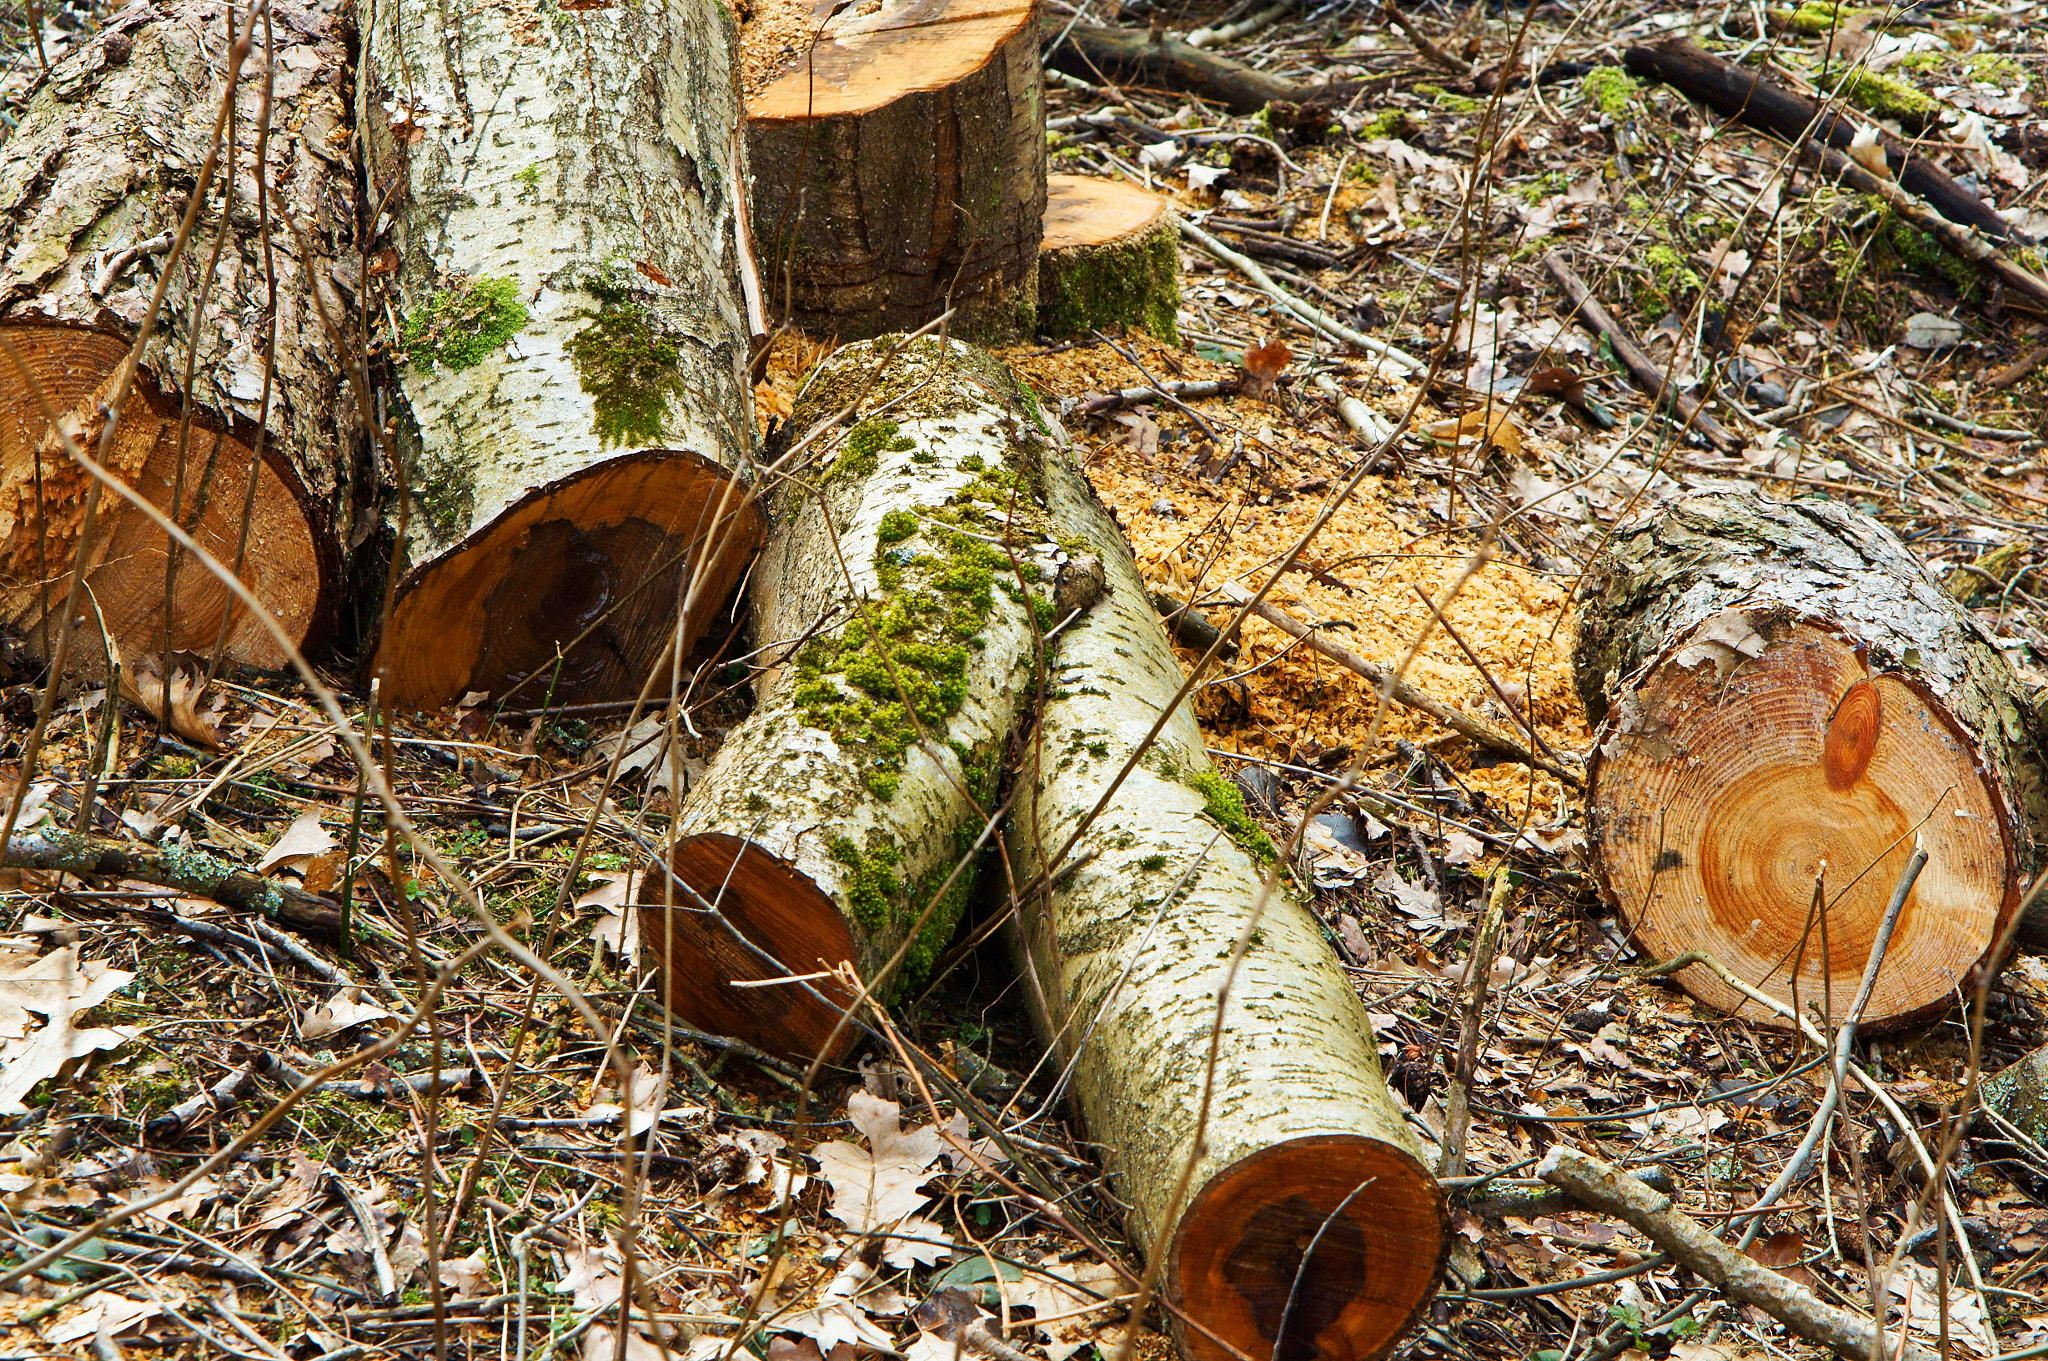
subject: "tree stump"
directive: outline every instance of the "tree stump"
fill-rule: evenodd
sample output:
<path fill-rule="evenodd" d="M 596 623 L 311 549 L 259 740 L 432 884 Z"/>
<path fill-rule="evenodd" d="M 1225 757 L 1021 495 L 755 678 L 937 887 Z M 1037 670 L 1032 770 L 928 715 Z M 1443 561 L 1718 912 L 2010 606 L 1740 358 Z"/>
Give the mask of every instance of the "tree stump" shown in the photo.
<path fill-rule="evenodd" d="M 446 28 L 451 12 L 426 0 L 375 0 L 364 7 L 362 109 L 373 195 L 396 202 L 397 284 L 403 301 L 395 417 L 410 494 L 403 577 L 375 661 L 392 703 L 439 707 L 476 690 L 533 704 L 630 698 L 668 648 L 687 649 L 723 603 L 758 544 L 764 520 L 736 473 L 751 452 L 742 240 L 733 197 L 743 183 L 729 11 L 716 0 L 665 0 L 653 5 L 465 12 L 459 33 Z"/>
<path fill-rule="evenodd" d="M 1906 548 L 1874 519 L 1816 499 L 1781 505 L 1737 494 L 1692 496 L 1617 531 L 1589 581 L 1574 661 L 1580 693 L 1598 727 L 1588 790 L 1600 887 L 1644 951 L 1660 960 L 1701 949 L 1757 988 L 1804 1008 L 1831 996 L 1837 1009 L 1855 995 L 1874 936 L 1917 833 L 1931 856 L 1903 910 L 1864 1020 L 1867 1027 L 1898 1025 L 1942 1007 L 1970 983 L 2021 900 L 2043 789 L 2028 711 L 2008 664 L 1973 619 L 1928 577 Z M 1740 1012 L 1743 998 L 1697 965 L 1677 975 L 1688 993 L 1719 1010 Z M 1826 921 L 1810 920 L 1819 879 Z"/>
<path fill-rule="evenodd" d="M 1027 734 L 1007 841 L 1020 904 L 1020 955 L 1027 1001 L 1062 1070 L 1071 1065 L 1071 1095 L 1129 1213 L 1129 1231 L 1148 1256 L 1165 1253 L 1164 1294 L 1242 1356 L 1366 1361 L 1392 1349 L 1436 1291 L 1448 1246 L 1446 1203 L 1383 1083 L 1371 1021 L 1311 916 L 1281 885 L 1270 898 L 1232 982 L 1211 1081 L 1211 1037 L 1234 943 L 1252 921 L 1273 849 L 1249 819 L 1234 785 L 1211 768 L 1190 704 L 1183 701 L 1107 803 L 1103 797 L 1184 680 L 1121 533 L 1069 459 L 1047 459 L 1047 497 L 1055 521 L 1105 564 L 1103 596 L 1059 635 L 1036 732 Z M 1207 1361 L 1233 1355 L 1200 1329 L 1176 1325 L 1185 1355 Z M 1190 1160 L 1194 1163 L 1177 1216 L 1170 1211 Z"/>
<path fill-rule="evenodd" d="M 800 641 L 756 680 L 756 710 L 730 734 L 679 814 L 669 876 L 650 872 L 640 890 L 643 939 L 664 973 L 672 1009 L 695 1025 L 798 1058 L 842 1056 L 862 1032 L 849 1026 L 826 1048 L 850 995 L 832 981 L 736 989 L 733 981 L 814 973 L 850 962 L 882 994 L 921 977 L 953 932 L 973 881 L 973 858 L 1017 713 L 1034 691 L 1038 628 L 1047 626 L 1056 555 L 1042 501 L 1042 434 L 1027 399 L 1003 367 L 962 343 L 927 336 L 892 354 L 889 340 L 842 347 L 816 376 L 792 423 L 806 429 L 854 401 L 888 413 L 856 422 L 828 467 L 788 482 L 749 589 L 756 639 Z M 889 980 L 881 972 L 900 948 L 908 952 Z M 917 921 L 937 896 L 943 899 L 920 930 Z"/>
<path fill-rule="evenodd" d="M 47 656 L 77 562 L 116 644 L 134 656 L 170 648 L 225 656 L 267 669 L 284 665 L 288 654 L 218 579 L 67 456 L 37 397 L 64 415 L 88 455 L 96 456 L 128 357 L 209 151 L 244 8 L 221 0 L 163 0 L 124 9 L 56 64 L 0 153 L 0 201 L 12 232 L 0 271 L 0 326 L 30 373 L 0 357 L 0 622 Z M 356 396 L 346 385 L 311 290 L 319 288 L 331 319 L 351 334 L 360 279 L 354 183 L 347 159 L 347 60 L 338 6 L 316 6 L 272 27 L 274 84 L 263 175 L 280 192 L 263 205 L 255 177 L 264 79 L 262 26 L 237 88 L 234 115 L 194 230 L 174 268 L 106 459 L 107 466 L 233 570 L 276 617 L 295 646 L 311 645 L 332 615 L 346 536 L 358 513 L 351 470 L 363 447 Z M 98 619 L 87 604 L 73 656 L 100 654 Z M 92 543 L 82 542 L 85 510 L 98 498 Z"/>
<path fill-rule="evenodd" d="M 992 340 L 1031 335 L 1036 298 L 1036 267 L 1046 195 L 1043 81 L 1031 0 L 913 0 L 879 9 L 876 0 L 862 0 L 820 24 L 806 23 L 799 36 L 757 23 L 749 27 L 750 63 L 774 70 L 773 78 L 747 98 L 747 137 L 753 179 L 752 222 L 761 252 L 769 313 L 818 336 L 858 338 L 914 329 L 958 304 L 953 334 Z"/>
<path fill-rule="evenodd" d="M 1167 199 L 1127 183 L 1086 176 L 1050 175 L 1039 271 L 1038 330 L 1055 337 L 1085 334 L 1094 329 L 1119 330 L 1127 326 L 1140 328 L 1163 340 L 1178 344 L 1177 317 L 1179 302 L 1178 235 Z"/>

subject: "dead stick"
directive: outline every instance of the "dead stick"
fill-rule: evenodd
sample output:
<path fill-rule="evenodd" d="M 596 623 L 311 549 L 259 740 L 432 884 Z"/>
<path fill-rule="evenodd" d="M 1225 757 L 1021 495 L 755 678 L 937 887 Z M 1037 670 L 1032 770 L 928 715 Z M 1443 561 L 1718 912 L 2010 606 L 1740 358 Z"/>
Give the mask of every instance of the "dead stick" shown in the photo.
<path fill-rule="evenodd" d="M 79 876 L 139 880 L 203 897 L 235 909 L 257 913 L 298 930 L 338 931 L 341 919 L 339 904 L 286 883 L 263 878 L 202 852 L 121 843 L 110 839 L 43 827 L 17 832 L 7 841 L 0 864 L 12 868 L 59 871 Z"/>
<path fill-rule="evenodd" d="M 1792 1280 L 1718 1240 L 1706 1227 L 1674 1207 L 1672 1197 L 1654 1190 L 1610 1165 L 1560 1143 L 1553 1146 L 1537 1169 L 1540 1176 L 1588 1208 L 1619 1219 L 1645 1235 L 1665 1253 L 1736 1300 L 1762 1309 L 1803 1339 L 1827 1347 L 1847 1361 L 1868 1361 L 1885 1343 L 1870 1319 L 1828 1305 Z M 1926 1350 L 1902 1342 L 1897 1361 L 1936 1361 Z"/>
<path fill-rule="evenodd" d="M 1504 921 L 1506 905 L 1512 893 L 1511 879 L 1501 868 L 1494 869 L 1488 903 L 1469 957 L 1467 985 L 1469 992 L 1463 1020 L 1454 1079 L 1447 1097 L 1438 1173 L 1439 1178 L 1464 1176 L 1466 1143 L 1470 1119 L 1469 1092 L 1477 1069 L 1477 1048 L 1488 994 L 1493 960 Z"/>
<path fill-rule="evenodd" d="M 1980 231 L 1955 224 L 1908 193 L 1894 180 L 1878 177 L 1837 150 L 1810 140 L 1803 149 L 1804 159 L 1817 164 L 1827 174 L 1855 190 L 1881 198 L 1900 217 L 1936 238 L 1944 248 L 1973 264 L 1978 270 L 2037 306 L 2048 308 L 2048 282 L 2005 254 Z"/>
<path fill-rule="evenodd" d="M 1583 788 L 1583 776 L 1534 752 L 1518 740 L 1460 712 L 1395 676 L 1375 663 L 1327 639 L 1279 607 L 1263 600 L 1252 606 L 1253 613 L 1332 660 L 1383 687 L 1391 680 L 1389 696 L 1393 701 L 1433 717 L 1447 727 L 1486 748 L 1508 756 L 1525 765 L 1551 773 L 1572 788 Z M 1225 598 L 1241 606 L 1252 600 L 1252 594 L 1229 582 L 1218 588 Z"/>
<path fill-rule="evenodd" d="M 1640 386 L 1649 392 L 1656 404 L 1669 403 L 1683 425 L 1695 430 L 1724 453 L 1738 452 L 1745 443 L 1704 411 L 1697 399 L 1679 390 L 1627 329 L 1605 309 L 1557 251 L 1545 254 L 1543 262 L 1570 302 L 1573 312 L 1608 338 L 1615 353 Z"/>

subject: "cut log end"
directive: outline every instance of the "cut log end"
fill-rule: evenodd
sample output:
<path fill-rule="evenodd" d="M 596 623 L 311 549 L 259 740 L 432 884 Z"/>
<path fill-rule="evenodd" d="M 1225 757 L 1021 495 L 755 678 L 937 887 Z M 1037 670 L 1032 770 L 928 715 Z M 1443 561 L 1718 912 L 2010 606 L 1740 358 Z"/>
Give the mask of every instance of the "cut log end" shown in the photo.
<path fill-rule="evenodd" d="M 1242 1159 L 1210 1180 L 1185 1215 L 1171 1252 L 1169 1290 L 1210 1330 L 1244 1355 L 1288 1361 L 1369 1361 L 1392 1348 L 1436 1289 L 1449 1241 L 1444 1202 L 1433 1177 L 1410 1155 L 1379 1140 L 1353 1136 L 1322 1136 L 1281 1143 Z M 1188 1356 L 1199 1361 L 1217 1361 L 1230 1354 L 1214 1340 L 1188 1328 L 1183 1339 Z"/>
<path fill-rule="evenodd" d="M 871 0 L 858 0 L 850 5 L 818 7 L 834 17 L 819 27 L 817 41 L 791 48 L 779 74 L 747 102 L 749 119 L 805 119 L 871 112 L 908 94 L 943 90 L 980 71 L 1032 21 L 1034 0 L 919 0 L 883 7 Z M 752 25 L 742 33 L 742 44 L 750 48 L 766 39 Z"/>
<path fill-rule="evenodd" d="M 663 451 L 612 460 L 526 495 L 453 550 L 421 566 L 401 585 L 377 659 L 391 702 L 421 708 L 443 707 L 474 691 L 502 697 L 514 688 L 533 704 L 591 702 L 631 698 L 674 638 L 679 610 L 684 612 L 681 648 L 691 647 L 729 595 L 764 534 L 764 517 L 745 487 L 714 461 L 687 452 Z"/>
<path fill-rule="evenodd" d="M 1134 326 L 1176 344 L 1179 298 L 1177 237 L 1167 199 L 1129 184 L 1085 176 L 1049 175 L 1044 237 L 1039 258 L 1039 328 L 1048 335 L 1061 336 Z"/>
<path fill-rule="evenodd" d="M 31 376 L 0 360 L 0 621 L 39 653 L 54 644 L 75 557 L 83 550 L 87 585 L 100 614 L 87 605 L 75 655 L 98 657 L 100 617 L 125 655 L 164 651 L 167 588 L 170 605 L 169 649 L 211 655 L 219 641 L 233 660 L 269 669 L 284 666 L 288 654 L 225 585 L 188 553 L 180 553 L 175 579 L 167 582 L 169 538 L 146 516 L 110 492 L 102 491 L 91 544 L 80 543 L 95 479 L 71 461 L 38 400 L 38 389 L 88 453 L 98 455 L 105 424 L 104 405 L 113 396 L 129 346 L 118 336 L 74 327 L 12 324 L 4 330 Z M 183 485 L 178 476 L 182 412 L 139 376 L 105 459 L 108 469 L 170 515 L 219 563 L 240 566 L 239 577 L 276 617 L 294 646 L 304 644 L 324 618 L 330 564 L 295 478 L 273 460 L 276 439 L 265 439 L 262 459 L 255 455 L 256 431 L 239 423 L 227 429 L 199 414 L 186 435 Z M 246 545 L 242 543 L 243 505 L 252 504 Z"/>
<path fill-rule="evenodd" d="M 703 1031 L 744 1039 L 772 1052 L 838 1060 L 859 1037 L 855 1027 L 839 1025 L 843 1008 L 853 1005 L 852 995 L 834 979 L 810 979 L 808 983 L 739 988 L 731 983 L 829 970 L 854 958 L 854 943 L 834 901 L 788 863 L 742 838 L 722 833 L 705 833 L 678 841 L 671 860 L 674 888 L 652 873 L 643 880 L 639 895 L 644 947 L 661 965 L 673 1014 Z M 787 970 L 771 965 L 763 954 L 788 966 Z M 716 904 L 716 917 L 700 904 Z"/>
<path fill-rule="evenodd" d="M 2015 904 L 2018 875 L 2007 810 L 1977 744 L 1923 688 L 1898 674 L 1867 675 L 1862 655 L 1835 630 L 1799 621 L 1753 618 L 1763 650 L 1724 677 L 1708 655 L 1714 645 L 1680 639 L 1606 722 L 1591 794 L 1605 893 L 1628 920 L 1640 947 L 1658 959 L 1704 950 L 1758 989 L 1800 1005 L 1831 995 L 1839 1008 L 1854 996 L 1885 910 L 1918 833 L 1931 857 L 1902 912 L 1865 1018 L 1896 1024 L 1943 1005 L 1969 977 Z M 1695 965 L 1678 975 L 1687 992 L 1719 1010 L 1739 1011 L 1745 1001 L 1709 970 Z M 1808 921 L 1822 867 L 1827 922 Z"/>

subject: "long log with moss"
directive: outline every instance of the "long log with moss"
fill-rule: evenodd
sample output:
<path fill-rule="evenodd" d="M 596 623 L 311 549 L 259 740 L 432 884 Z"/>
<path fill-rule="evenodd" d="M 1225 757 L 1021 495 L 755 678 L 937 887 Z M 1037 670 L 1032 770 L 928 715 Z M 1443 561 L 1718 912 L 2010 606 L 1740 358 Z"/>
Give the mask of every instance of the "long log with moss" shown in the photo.
<path fill-rule="evenodd" d="M 363 432 L 313 293 L 351 334 L 361 274 L 355 188 L 347 157 L 347 55 L 339 4 L 316 4 L 251 39 L 243 6 L 223 0 L 163 0 L 124 8 L 52 66 L 0 152 L 0 210 L 10 227 L 0 271 L 0 329 L 28 372 L 0 357 L 0 625 L 48 655 L 79 563 L 90 591 L 72 657 L 98 658 L 100 620 L 129 656 L 187 649 L 273 668 L 287 660 L 274 639 L 221 581 L 69 458 L 46 413 L 45 400 L 83 445 L 235 572 L 299 645 L 312 644 L 331 618 L 341 575 L 341 549 L 362 512 L 351 475 Z M 121 375 L 159 287 L 163 298 L 125 402 Z M 217 157 L 209 162 L 234 55 L 248 52 Z M 195 226 L 174 265 L 168 258 L 202 182 Z M 264 129 L 265 63 L 271 71 L 267 138 Z M 120 407 L 108 445 L 109 405 Z"/>
<path fill-rule="evenodd" d="M 730 11 L 716 0 L 665 0 L 634 6 L 488 7 L 461 15 L 426 0 L 374 0 L 364 6 L 360 108 L 373 201 L 395 203 L 400 357 L 393 414 L 408 488 L 404 575 L 374 662 L 392 702 L 435 707 L 476 691 L 533 705 L 631 697 L 670 647 L 688 648 L 720 608 L 758 544 L 763 519 L 738 476 L 752 443 L 740 232 L 734 195 L 745 192 Z"/>
<path fill-rule="evenodd" d="M 825 364 L 792 421 L 804 429 L 853 404 L 872 414 L 855 419 L 830 462 L 788 480 L 776 500 L 775 526 L 749 585 L 754 636 L 772 649 L 756 682 L 756 710 L 731 732 L 679 814 L 668 875 L 649 873 L 641 887 L 642 938 L 662 968 L 674 1012 L 695 1026 L 803 1059 L 827 1047 L 848 994 L 825 978 L 773 987 L 733 987 L 737 981 L 817 973 L 847 963 L 885 992 L 919 977 L 952 934 L 972 880 L 970 851 L 985 826 L 1004 748 L 1034 685 L 1038 630 L 1049 625 L 1059 566 L 1042 499 L 1044 434 L 1034 402 L 999 365 L 965 344 L 925 337 L 893 351 L 889 340 L 844 346 Z M 844 1026 L 829 1052 L 842 1055 L 860 1032 Z M 908 940 L 908 954 L 890 979 L 880 971 Z"/>
<path fill-rule="evenodd" d="M 1107 802 L 1104 797 L 1183 683 L 1181 673 L 1121 534 L 1071 462 L 1047 460 L 1048 502 L 1055 521 L 1105 564 L 1104 595 L 1058 638 L 1036 731 L 1027 735 L 1007 841 L 1021 902 L 1020 958 L 1031 1004 L 1094 1142 L 1107 1149 L 1111 1185 L 1130 1210 L 1130 1234 L 1148 1256 L 1164 1255 L 1163 1290 L 1199 1326 L 1177 1325 L 1189 1357 L 1375 1358 L 1394 1347 L 1436 1290 L 1448 1245 L 1446 1205 L 1383 1082 L 1371 1021 L 1310 915 L 1282 882 L 1266 905 L 1234 976 L 1231 947 L 1251 926 L 1274 848 L 1249 818 L 1236 788 L 1212 768 L 1189 704 L 1182 702 Z M 1213 1067 L 1210 1044 L 1227 987 Z"/>
<path fill-rule="evenodd" d="M 1817 499 L 1780 505 L 1744 494 L 1691 496 L 1618 529 L 1587 579 L 1574 661 L 1579 692 L 1597 727 L 1588 785 L 1599 888 L 1647 953 L 1660 960 L 1700 950 L 1758 989 L 1799 1007 L 1854 996 L 1901 872 L 1918 839 L 1929 854 L 1893 931 L 1862 1024 L 1894 1028 L 1949 1005 L 1990 966 L 2035 862 L 2035 834 L 2047 792 L 2028 699 L 1999 648 L 1886 528 L 1870 517 Z M 1687 992 L 1722 1011 L 1744 1012 L 1745 998 L 1697 964 L 1676 975 Z"/>

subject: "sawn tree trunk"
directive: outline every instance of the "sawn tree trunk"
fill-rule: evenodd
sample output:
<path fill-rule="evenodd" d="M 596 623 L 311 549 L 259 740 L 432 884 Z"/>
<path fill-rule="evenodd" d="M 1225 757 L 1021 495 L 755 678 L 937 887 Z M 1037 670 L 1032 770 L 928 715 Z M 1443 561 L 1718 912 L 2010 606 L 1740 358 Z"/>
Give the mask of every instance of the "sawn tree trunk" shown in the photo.
<path fill-rule="evenodd" d="M 747 102 L 747 132 L 753 175 L 753 227 L 760 243 L 770 315 L 817 335 L 851 339 L 916 328 L 957 304 L 953 333 L 974 338 L 1028 337 L 1032 332 L 1046 177 L 1043 86 L 1031 0 L 912 0 L 877 13 L 862 5 L 844 7 L 821 25 L 815 41 L 787 53 L 787 69 Z"/>
<path fill-rule="evenodd" d="M 715 0 L 659 0 L 647 5 L 459 9 L 414 0 L 372 0 L 364 7 L 360 96 L 373 196 L 394 206 L 402 314 L 395 417 L 411 498 L 406 538 L 409 567 L 375 660 L 393 702 L 442 706 L 474 690 L 535 704 L 633 696 L 669 645 L 689 646 L 726 597 L 758 543 L 763 520 L 737 475 L 752 447 L 742 272 L 747 266 L 735 209 L 744 190 L 730 12 Z"/>
<path fill-rule="evenodd" d="M 346 56 L 339 4 L 281 5 L 245 34 L 246 7 L 221 0 L 162 0 L 129 5 L 55 65 L 0 153 L 0 220 L 6 223 L 0 278 L 0 326 L 30 373 L 0 358 L 0 623 L 48 653 L 77 561 L 113 639 L 129 655 L 165 651 L 186 649 L 276 668 L 286 654 L 221 582 L 68 458 L 38 399 L 46 399 L 96 457 L 127 358 L 161 280 L 163 299 L 106 464 L 241 577 L 299 645 L 311 644 L 333 614 L 344 543 L 357 514 L 351 469 L 364 447 L 357 398 L 348 388 L 313 290 L 344 335 L 353 335 L 362 273 L 354 182 L 349 163 Z M 251 38 L 219 154 L 208 169 L 235 43 Z M 208 181 L 194 230 L 165 278 L 168 255 L 203 175 Z M 92 657 L 102 649 L 90 604 L 76 646 Z M 92 542 L 82 542 L 87 506 L 98 499 Z"/>
<path fill-rule="evenodd" d="M 1855 995 L 1874 935 L 1917 835 L 1931 855 L 1892 937 L 1864 1025 L 1896 1025 L 1948 1004 L 1983 964 L 2023 893 L 2043 791 L 2028 708 L 2007 662 L 1972 617 L 1935 584 L 1894 535 L 1869 517 L 1822 501 L 1778 503 L 1719 493 L 1688 498 L 1618 530 L 1590 579 L 1575 657 L 1578 688 L 1597 727 L 1589 794 L 1599 885 L 1644 950 L 1660 960 L 1700 949 L 1758 988 L 1803 1007 L 1831 995 L 1839 1007 Z M 1726 1012 L 1740 1011 L 1743 999 L 1702 966 L 1677 975 L 1690 994 Z"/>
<path fill-rule="evenodd" d="M 1448 1246 L 1446 1206 L 1383 1082 L 1370 1018 L 1309 915 L 1283 885 L 1270 897 L 1234 977 L 1229 957 L 1261 901 L 1262 860 L 1273 854 L 1230 783 L 1211 767 L 1189 703 L 1182 703 L 1094 821 L 1082 826 L 1183 681 L 1121 533 L 1066 457 L 1048 458 L 1048 499 L 1055 521 L 1107 567 L 1103 598 L 1059 636 L 1036 732 L 1028 734 L 1007 841 L 1021 912 L 1027 994 L 1094 1141 L 1106 1148 L 1113 1188 L 1131 1208 L 1130 1231 L 1147 1255 L 1167 1254 L 1163 1290 L 1202 1327 L 1179 1329 L 1186 1354 L 1207 1361 L 1229 1355 L 1202 1328 L 1251 1357 L 1365 1359 L 1390 1350 L 1436 1290 Z M 1229 995 L 1212 1067 L 1211 1041 L 1225 984 Z M 1175 1190 L 1192 1160 L 1186 1199 L 1175 1208 Z"/>
<path fill-rule="evenodd" d="M 851 994 L 831 981 L 735 989 L 733 980 L 811 974 L 850 962 L 883 995 L 922 974 L 952 934 L 973 879 L 973 846 L 985 827 L 1006 742 L 1034 690 L 1038 629 L 1047 625 L 1058 566 L 1043 504 L 1042 431 L 1031 403 L 1003 367 L 967 345 L 926 336 L 892 353 L 892 339 L 841 348 L 814 379 L 791 424 L 802 430 L 856 402 L 865 412 L 817 467 L 793 472 L 778 500 L 775 527 L 749 585 L 755 637 L 770 646 L 752 715 L 730 733 L 678 817 L 672 879 L 650 872 L 640 892 L 644 941 L 663 969 L 672 1007 L 690 1023 L 805 1059 L 825 1047 Z M 841 1056 L 861 1034 L 847 1026 L 829 1052 Z M 891 979 L 880 971 L 908 941 L 907 954 Z"/>

